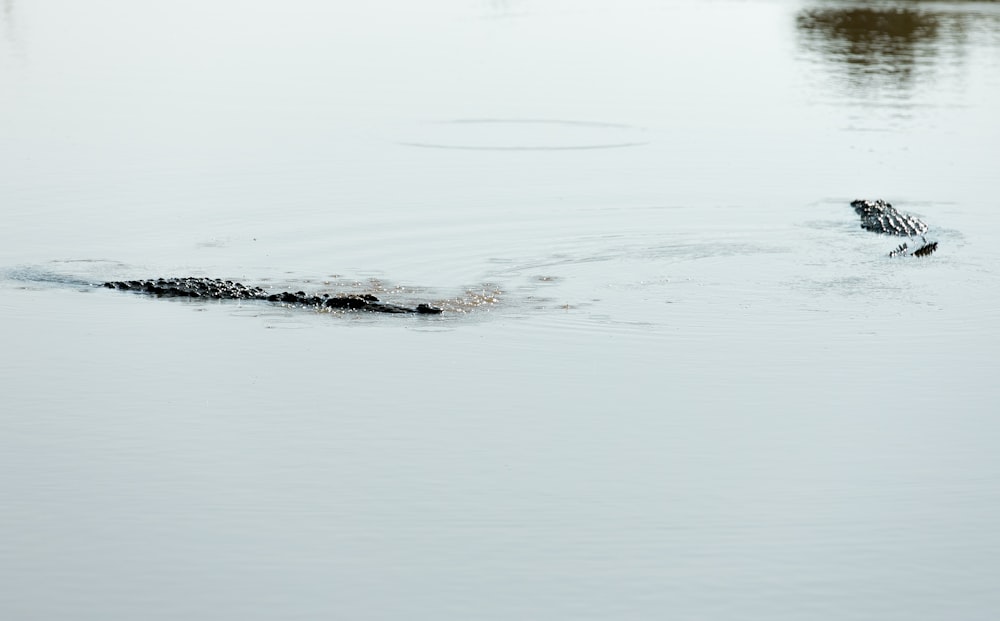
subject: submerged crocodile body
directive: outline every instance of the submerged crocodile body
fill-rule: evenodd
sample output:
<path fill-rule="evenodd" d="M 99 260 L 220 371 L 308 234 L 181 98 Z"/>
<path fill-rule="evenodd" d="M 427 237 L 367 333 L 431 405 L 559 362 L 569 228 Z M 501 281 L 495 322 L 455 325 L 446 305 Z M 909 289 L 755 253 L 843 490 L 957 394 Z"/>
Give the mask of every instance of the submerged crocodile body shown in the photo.
<path fill-rule="evenodd" d="M 912 252 L 908 252 L 908 244 L 904 243 L 888 254 L 891 257 L 909 255 L 919 257 L 930 255 L 937 249 L 938 242 L 928 242 L 923 236 L 929 229 L 928 225 L 918 218 L 898 211 L 889 203 L 881 199 L 873 200 L 859 200 L 852 201 L 851 205 L 861 219 L 861 227 L 866 230 L 881 234 L 910 237 L 921 236 L 923 244 Z"/>
<path fill-rule="evenodd" d="M 420 304 L 415 307 L 409 307 L 382 302 L 375 296 L 368 294 L 353 294 L 332 296 L 328 294 L 310 295 L 302 291 L 270 293 L 259 287 L 253 287 L 227 280 L 192 277 L 148 280 L 112 281 L 103 283 L 103 287 L 126 291 L 145 293 L 165 297 L 181 297 L 236 300 L 257 300 L 320 308 L 343 309 L 395 314 L 440 314 L 443 310 L 426 304 Z"/>

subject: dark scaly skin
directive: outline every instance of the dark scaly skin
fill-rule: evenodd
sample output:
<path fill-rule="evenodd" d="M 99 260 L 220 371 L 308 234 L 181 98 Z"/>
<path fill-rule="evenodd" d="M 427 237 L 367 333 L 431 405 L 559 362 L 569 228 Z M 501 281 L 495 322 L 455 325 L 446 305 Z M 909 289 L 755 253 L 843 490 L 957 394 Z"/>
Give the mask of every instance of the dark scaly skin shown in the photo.
<path fill-rule="evenodd" d="M 937 250 L 938 242 L 927 242 L 922 246 L 913 252 L 913 256 L 920 257 L 928 256 Z"/>
<path fill-rule="evenodd" d="M 851 205 L 861 219 L 861 227 L 866 230 L 882 234 L 911 237 L 922 235 L 928 231 L 929 227 L 925 222 L 913 216 L 898 211 L 889 203 L 881 199 L 873 200 L 864 200 L 860 199 L 852 201 Z M 909 254 L 918 257 L 923 257 L 932 254 L 937 248 L 937 242 L 928 242 L 924 238 L 924 244 Z M 907 254 L 907 244 L 903 243 L 895 250 L 889 253 L 889 257 L 903 256 Z"/>
<path fill-rule="evenodd" d="M 443 310 L 424 304 L 420 304 L 414 308 L 381 302 L 375 296 L 368 294 L 354 294 L 331 296 L 327 294 L 319 295 L 308 295 L 303 291 L 270 293 L 259 287 L 250 287 L 240 283 L 226 280 L 192 277 L 149 280 L 113 281 L 103 283 L 103 287 L 120 290 L 145 293 L 165 297 L 182 297 L 236 300 L 258 300 L 322 308 L 339 308 L 381 313 L 400 314 L 439 314 Z"/>
<path fill-rule="evenodd" d="M 926 223 L 912 216 L 899 212 L 889 202 L 879 199 L 874 201 L 870 200 L 855 200 L 851 204 L 861 219 L 861 225 L 864 229 L 878 233 L 910 237 L 926 233 L 928 229 Z"/>

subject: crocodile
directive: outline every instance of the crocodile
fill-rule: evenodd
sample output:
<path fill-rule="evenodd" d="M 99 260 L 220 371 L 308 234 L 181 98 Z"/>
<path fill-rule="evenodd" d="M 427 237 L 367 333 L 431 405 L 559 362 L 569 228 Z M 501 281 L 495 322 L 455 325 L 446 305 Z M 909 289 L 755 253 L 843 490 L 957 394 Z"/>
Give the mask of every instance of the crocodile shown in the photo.
<path fill-rule="evenodd" d="M 860 199 L 852 201 L 851 205 L 861 219 L 861 228 L 870 231 L 881 234 L 910 237 L 921 236 L 922 244 L 910 253 L 907 242 L 900 244 L 896 249 L 889 253 L 889 257 L 904 256 L 925 257 L 937 250 L 938 242 L 934 241 L 928 242 L 924 236 L 929 229 L 928 224 L 913 216 L 900 212 L 884 199 L 872 200 Z"/>
<path fill-rule="evenodd" d="M 442 309 L 423 303 L 410 307 L 382 302 L 372 294 L 322 295 L 311 295 L 301 291 L 271 293 L 260 287 L 249 286 L 229 280 L 194 277 L 185 277 L 103 282 L 103 287 L 118 290 L 150 294 L 160 297 L 180 297 L 231 300 L 257 300 L 324 309 L 343 309 L 394 314 L 440 314 Z"/>

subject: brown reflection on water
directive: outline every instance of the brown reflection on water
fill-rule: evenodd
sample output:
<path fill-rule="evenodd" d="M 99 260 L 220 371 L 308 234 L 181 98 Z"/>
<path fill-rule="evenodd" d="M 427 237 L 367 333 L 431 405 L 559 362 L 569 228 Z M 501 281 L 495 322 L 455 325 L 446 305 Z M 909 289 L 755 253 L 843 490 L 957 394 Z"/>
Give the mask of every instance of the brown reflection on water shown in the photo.
<path fill-rule="evenodd" d="M 4 25 L 5 34 L 8 40 L 12 43 L 14 42 L 14 0 L 3 0 L 2 14 L 2 18 Z"/>
<path fill-rule="evenodd" d="M 904 4 L 893 2 L 854 4 L 814 4 L 801 9 L 795 17 L 800 46 L 804 51 L 830 68 L 851 91 L 892 90 L 904 96 L 923 80 L 934 80 L 941 71 L 963 64 L 971 30 L 996 28 L 998 21 L 996 12 L 981 13 L 978 9 L 983 4 L 974 2 L 926 3 L 912 1 Z"/>

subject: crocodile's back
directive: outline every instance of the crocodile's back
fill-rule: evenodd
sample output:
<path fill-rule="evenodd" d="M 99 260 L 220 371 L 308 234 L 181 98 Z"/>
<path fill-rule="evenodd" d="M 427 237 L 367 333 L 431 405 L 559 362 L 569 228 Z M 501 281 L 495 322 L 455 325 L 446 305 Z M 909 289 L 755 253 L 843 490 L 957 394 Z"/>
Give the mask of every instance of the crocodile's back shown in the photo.
<path fill-rule="evenodd" d="M 310 295 L 302 291 L 270 293 L 259 287 L 247 286 L 241 283 L 228 280 L 194 277 L 104 282 L 103 286 L 107 288 L 150 294 L 165 297 L 185 297 L 230 300 L 259 300 L 327 309 L 346 309 L 395 314 L 411 313 L 422 314 L 440 314 L 441 309 L 425 304 L 410 307 L 382 302 L 375 296 L 369 294 L 327 295 Z"/>
<path fill-rule="evenodd" d="M 872 232 L 891 235 L 912 237 L 926 233 L 928 229 L 927 224 L 917 218 L 898 211 L 889 203 L 881 199 L 876 200 L 856 200 L 851 203 L 856 212 L 861 218 L 861 227 Z"/>
<path fill-rule="evenodd" d="M 105 282 L 104 287 L 135 292 L 142 292 L 167 297 L 184 297 L 222 299 L 267 299 L 267 293 L 259 287 L 249 287 L 237 282 L 216 279 L 193 277 L 179 278 L 120 281 Z"/>

